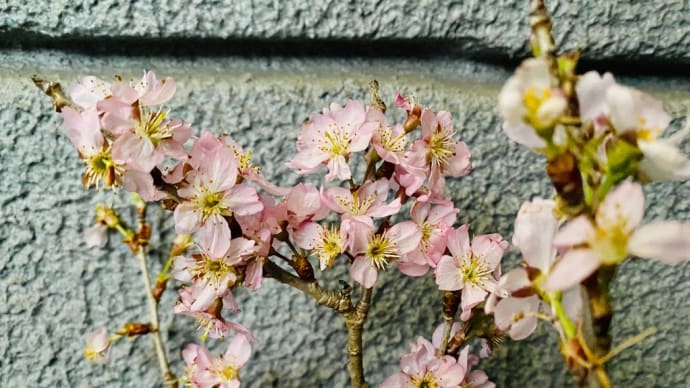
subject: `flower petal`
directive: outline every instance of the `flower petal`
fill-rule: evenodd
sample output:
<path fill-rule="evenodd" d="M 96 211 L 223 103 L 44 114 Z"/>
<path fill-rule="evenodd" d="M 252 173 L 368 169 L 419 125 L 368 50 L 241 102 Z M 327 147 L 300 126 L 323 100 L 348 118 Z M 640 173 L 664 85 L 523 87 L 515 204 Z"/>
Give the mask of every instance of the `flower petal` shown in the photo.
<path fill-rule="evenodd" d="M 655 260 L 667 264 L 676 265 L 690 260 L 690 225 L 674 221 L 656 221 L 642 226 L 635 231 L 628 243 L 628 248 L 630 253 L 638 256 Z"/>
<path fill-rule="evenodd" d="M 600 265 L 599 259 L 594 251 L 589 249 L 575 249 L 567 252 L 556 264 L 553 270 L 544 283 L 542 288 L 547 291 L 564 290 L 569 288 L 579 283 L 593 273 Z"/>

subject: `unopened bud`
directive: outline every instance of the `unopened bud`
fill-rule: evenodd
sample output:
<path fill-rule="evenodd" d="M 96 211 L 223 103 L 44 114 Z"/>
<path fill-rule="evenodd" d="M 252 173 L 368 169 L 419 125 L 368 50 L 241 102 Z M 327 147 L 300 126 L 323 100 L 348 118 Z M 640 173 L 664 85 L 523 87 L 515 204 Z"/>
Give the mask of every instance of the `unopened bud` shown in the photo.
<path fill-rule="evenodd" d="M 170 256 L 173 257 L 183 255 L 189 248 L 193 246 L 193 241 L 192 243 L 191 235 L 187 234 L 181 234 L 174 237 L 173 244 L 171 248 Z"/>
<path fill-rule="evenodd" d="M 303 280 L 310 282 L 315 281 L 314 271 L 312 266 L 306 257 L 301 255 L 294 255 L 293 259 L 290 263 L 297 273 L 299 277 Z"/>
<path fill-rule="evenodd" d="M 163 280 L 161 280 L 157 281 L 152 291 L 152 295 L 155 301 L 159 302 L 162 295 L 166 289 L 167 285 L 167 279 Z"/>
<path fill-rule="evenodd" d="M 111 228 L 115 228 L 120 224 L 120 220 L 115 211 L 111 208 L 104 204 L 98 204 L 95 209 L 97 222 L 104 224 Z"/>
<path fill-rule="evenodd" d="M 144 335 L 149 333 L 153 331 L 153 329 L 149 323 L 145 323 L 126 322 L 121 330 L 116 331 L 116 334 L 123 336 L 132 337 L 140 335 Z"/>
<path fill-rule="evenodd" d="M 444 316 L 449 317 L 454 317 L 456 316 L 461 299 L 461 293 L 456 291 L 443 291 L 442 301 L 443 311 Z"/>

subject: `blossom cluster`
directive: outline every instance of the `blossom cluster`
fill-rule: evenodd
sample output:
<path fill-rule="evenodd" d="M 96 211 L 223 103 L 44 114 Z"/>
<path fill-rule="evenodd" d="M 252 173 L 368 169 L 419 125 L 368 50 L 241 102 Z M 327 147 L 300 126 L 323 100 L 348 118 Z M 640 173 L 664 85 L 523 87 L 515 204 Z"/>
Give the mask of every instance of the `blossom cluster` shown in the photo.
<path fill-rule="evenodd" d="M 262 286 L 265 264 L 277 258 L 293 268 L 301 279 L 313 282 L 312 260 L 323 272 L 336 265 L 347 265 L 351 279 L 365 290 L 376 286 L 380 272 L 395 264 L 401 273 L 417 278 L 431 272 L 444 297 L 444 313 L 460 311 L 460 321 L 436 331 L 432 343 L 420 337 L 401 361 L 401 371 L 385 381 L 382 387 L 456 386 L 493 386 L 483 372 L 471 369 L 479 360 L 469 354 L 470 344 L 449 352 L 448 339 L 454 336 L 464 340 L 477 323 L 496 330 L 479 335 L 487 344 L 505 335 L 520 341 L 536 330 L 538 318 L 553 323 L 563 338 L 572 338 L 574 325 L 583 319 L 580 285 L 600 268 L 615 266 L 634 255 L 676 265 L 690 259 L 690 226 L 674 221 L 653 221 L 642 225 L 644 202 L 642 184 L 652 180 L 678 180 L 690 178 L 690 160 L 676 147 L 690 127 L 666 139 L 658 139 L 671 120 L 658 101 L 642 92 L 617 84 L 610 74 L 586 73 L 570 88 L 562 87 L 547 60 L 539 58 L 526 60 L 500 92 L 499 105 L 508 137 L 546 156 L 549 164 L 572 166 L 566 172 L 549 172 L 556 190 L 555 200 L 536 198 L 523 204 L 517 214 L 512 242 L 522 253 L 522 266 L 505 273 L 500 262 L 511 245 L 498 234 L 470 235 L 470 224 L 455 226 L 460 212 L 446 193 L 446 177 L 463 177 L 472 171 L 470 148 L 459 139 L 450 113 L 423 106 L 398 94 L 395 105 L 406 116 L 402 124 L 390 121 L 382 104 L 368 106 L 350 99 L 343 105 L 334 103 L 309 117 L 298 134 L 296 155 L 284 165 L 300 174 L 324 174 L 324 182 L 281 187 L 266 180 L 247 152 L 227 134 L 217 136 L 206 130 L 196 135 L 188 123 L 172 117 L 162 107 L 176 92 L 173 79 L 158 80 L 149 70 L 139 82 L 108 81 L 86 76 L 69 91 L 75 105 L 62 109 L 67 133 L 85 164 L 84 187 L 124 188 L 148 201 L 163 201 L 174 213 L 175 230 L 179 236 L 192 236 L 193 248 L 172 256 L 170 276 L 183 283 L 173 312 L 194 318 L 203 332 L 202 339 L 234 336 L 226 353 L 218 359 L 202 347 L 191 343 L 183 353 L 187 382 L 197 387 L 239 386 L 239 370 L 249 358 L 253 336 L 249 329 L 229 319 L 227 313 L 240 311 L 232 291 L 241 286 L 254 290 Z M 97 226 L 86 231 L 89 245 L 104 246 L 106 231 L 118 223 L 114 215 L 101 208 Z M 112 341 L 102 329 L 90 337 L 86 356 L 96 361 L 104 361 Z M 359 179 L 352 171 L 366 171 Z M 448 316 L 446 326 L 456 318 Z"/>
<path fill-rule="evenodd" d="M 264 263 L 274 256 L 290 260 L 281 253 L 289 249 L 292 261 L 313 257 L 324 271 L 339 262 L 348 265 L 351 279 L 365 288 L 373 288 L 380 272 L 395 262 L 404 275 L 421 276 L 434 269 L 437 280 L 445 289 L 464 290 L 469 296 L 463 300 L 464 317 L 491 292 L 500 270 L 498 264 L 507 244 L 497 235 L 476 236 L 469 248 L 468 225 L 453 229 L 459 211 L 445 194 L 445 178 L 464 176 L 472 170 L 468 145 L 457 139 L 450 112 L 431 110 L 399 95 L 395 104 L 408 116 L 403 124 L 391 124 L 382 108 L 349 101 L 343 106 L 334 103 L 319 113 L 314 113 L 302 127 L 297 142 L 297 155 L 285 165 L 303 175 L 328 170 L 323 184 L 300 183 L 293 187 L 280 187 L 267 181 L 240 146 L 227 135 L 216 136 L 204 130 L 197 138 L 188 123 L 171 118 L 161 106 L 171 98 L 176 86 L 171 78 L 159 81 L 152 72 L 146 72 L 142 80 L 133 84 L 117 80 L 111 83 L 87 76 L 69 92 L 77 107 L 62 110 L 69 136 L 86 165 L 84 186 L 123 187 L 148 201 L 165 200 L 174 211 L 175 230 L 181 235 L 193 235 L 194 250 L 173 258 L 171 276 L 183 283 L 174 312 L 193 317 L 203 331 L 202 338 L 223 338 L 232 330 L 237 337 L 252 339 L 250 330 L 226 318 L 224 311 L 239 311 L 231 290 L 240 285 L 256 290 L 262 285 Z M 368 165 L 366 174 L 356 183 L 350 166 L 357 156 Z M 86 235 L 94 245 L 103 246 L 104 221 L 100 223 Z M 189 346 L 188 364 L 198 365 L 193 362 L 210 358 L 201 347 Z M 411 202 L 408 219 L 399 217 L 403 204 Z M 188 376 L 193 383 L 196 375 L 197 367 L 189 367 Z M 411 133 L 420 126 L 421 133 L 415 139 Z"/>
<path fill-rule="evenodd" d="M 440 349 L 442 337 L 443 326 L 439 326 L 434 333 L 431 342 L 420 336 L 411 346 L 411 352 L 403 356 L 400 363 L 400 371 L 390 376 L 381 384 L 381 388 L 405 388 L 428 387 L 451 388 L 469 386 L 475 388 L 492 388 L 496 385 L 488 380 L 488 376 L 481 370 L 471 368 L 478 364 L 480 358 L 470 353 L 470 346 L 466 346 L 455 356 L 441 354 Z M 461 326 L 457 323 L 452 326 L 451 335 L 455 335 Z"/>

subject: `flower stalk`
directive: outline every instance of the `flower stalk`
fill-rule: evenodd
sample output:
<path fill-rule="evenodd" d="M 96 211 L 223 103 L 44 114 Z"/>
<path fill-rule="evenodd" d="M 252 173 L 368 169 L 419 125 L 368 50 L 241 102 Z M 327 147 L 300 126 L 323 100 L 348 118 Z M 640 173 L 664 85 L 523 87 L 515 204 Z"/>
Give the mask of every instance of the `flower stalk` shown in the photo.
<path fill-rule="evenodd" d="M 137 252 L 137 256 L 139 263 L 144 284 L 147 302 L 149 308 L 151 332 L 153 342 L 161 373 L 166 387 L 177 387 L 177 383 L 175 375 L 171 371 L 168 362 L 166 352 L 160 332 L 158 310 L 158 302 L 154 296 L 147 266 L 147 257 L 145 252 L 145 248 L 140 246 Z"/>

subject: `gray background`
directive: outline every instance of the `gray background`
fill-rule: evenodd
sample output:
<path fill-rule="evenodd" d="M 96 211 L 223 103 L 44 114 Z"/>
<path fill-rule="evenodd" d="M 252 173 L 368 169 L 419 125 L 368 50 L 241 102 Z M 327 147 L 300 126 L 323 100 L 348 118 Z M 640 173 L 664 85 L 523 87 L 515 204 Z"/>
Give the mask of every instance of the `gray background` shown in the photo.
<path fill-rule="evenodd" d="M 82 357 L 85 332 L 104 324 L 113 330 L 124 322 L 147 320 L 136 261 L 114 238 L 106 249 L 85 249 L 80 232 L 93 223 L 93 206 L 101 200 L 119 206 L 125 203 L 121 197 L 84 191 L 79 184 L 82 166 L 61 127 L 61 119 L 50 111 L 50 101 L 29 82 L 32 74 L 69 84 L 81 75 L 138 77 L 144 67 L 178 79 L 178 92 L 169 105 L 173 114 L 192 122 L 195 128 L 229 133 L 256 154 L 254 159 L 268 175 L 288 184 L 297 179 L 281 165 L 291 157 L 301 121 L 332 101 L 367 98 L 367 82 L 374 77 L 382 84 L 382 95 L 390 102 L 398 89 L 414 95 L 424 103 L 453 113 L 461 138 L 471 146 L 475 170 L 471 176 L 451 181 L 450 189 L 461 211 L 460 222 L 471 222 L 474 232 L 500 232 L 509 239 L 514 215 L 523 199 L 551 193 L 540 158 L 512 143 L 501 133 L 495 105 L 498 90 L 526 52 L 526 12 L 523 1 L 340 1 L 118 1 L 0 1 L 0 317 L 0 387 L 51 386 L 158 386 L 159 373 L 149 338 L 117 343 L 107 366 L 90 366 Z M 683 117 L 690 107 L 690 3 L 686 1 L 578 1 L 549 1 L 555 21 L 555 36 L 569 48 L 584 47 L 584 66 L 624 74 L 619 79 L 661 97 L 675 117 Z M 242 377 L 248 387 L 347 386 L 348 379 L 344 364 L 345 331 L 340 318 L 287 287 L 268 280 L 259 292 L 239 291 L 239 322 L 251 328 L 259 340 Z M 671 267 L 645 261 L 625 263 L 615 284 L 614 344 L 654 326 L 659 334 L 616 357 L 608 367 L 615 386 L 644 387 L 690 386 L 690 287 L 690 265 Z M 391 269 L 379 281 L 365 337 L 365 360 L 367 380 L 374 385 L 396 370 L 399 358 L 418 334 L 428 336 L 439 321 L 437 292 L 431 276 L 410 280 Z M 527 342 L 506 342 L 484 366 L 499 387 L 571 385 L 556 348 L 554 332 L 545 326 Z M 690 220 L 690 183 L 648 185 L 647 218 Z M 165 313 L 162 321 L 175 371 L 181 373 L 180 351 L 187 342 L 199 339 L 191 320 Z M 155 230 L 169 234 L 173 227 L 161 211 L 150 214 Z M 157 272 L 168 246 L 154 240 L 153 271 Z M 162 300 L 163 310 L 176 300 L 172 292 Z M 508 267 L 515 264 L 515 251 L 507 258 Z M 331 282 L 344 272 L 329 274 Z"/>

